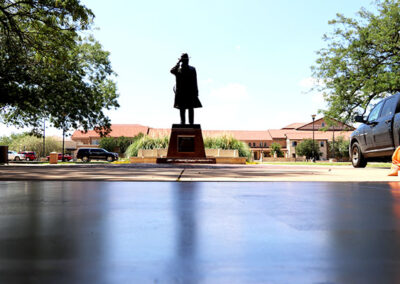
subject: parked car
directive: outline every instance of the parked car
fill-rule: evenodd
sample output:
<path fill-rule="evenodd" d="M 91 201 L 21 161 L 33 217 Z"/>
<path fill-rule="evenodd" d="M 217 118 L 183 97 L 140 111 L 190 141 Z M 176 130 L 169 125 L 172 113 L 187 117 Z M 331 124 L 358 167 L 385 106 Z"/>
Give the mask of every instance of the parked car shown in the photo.
<path fill-rule="evenodd" d="M 113 152 L 108 152 L 107 150 L 100 148 L 80 148 L 77 153 L 77 159 L 80 159 L 85 162 L 88 162 L 93 159 L 98 160 L 105 160 L 111 162 L 117 160 L 118 160 L 118 154 Z"/>
<path fill-rule="evenodd" d="M 366 166 L 368 161 L 373 160 L 390 160 L 394 151 L 400 144 L 400 93 L 381 100 L 371 111 L 367 118 L 360 116 L 355 116 L 355 121 L 363 123 L 351 134 L 350 141 L 350 155 L 353 166 L 358 168 Z"/>
<path fill-rule="evenodd" d="M 25 156 L 24 154 L 20 154 L 15 151 L 10 151 L 9 149 L 8 154 L 8 160 L 20 161 L 25 160 Z"/>
<path fill-rule="evenodd" d="M 24 154 L 26 158 L 27 161 L 31 161 L 36 160 L 37 156 L 36 158 L 36 153 L 33 151 L 20 151 L 19 154 Z"/>
<path fill-rule="evenodd" d="M 72 156 L 67 154 L 64 154 L 64 160 L 63 157 L 62 153 L 58 153 L 58 160 L 65 161 L 63 162 L 72 160 Z M 48 156 L 46 157 L 48 161 L 50 160 L 50 156 Z"/>

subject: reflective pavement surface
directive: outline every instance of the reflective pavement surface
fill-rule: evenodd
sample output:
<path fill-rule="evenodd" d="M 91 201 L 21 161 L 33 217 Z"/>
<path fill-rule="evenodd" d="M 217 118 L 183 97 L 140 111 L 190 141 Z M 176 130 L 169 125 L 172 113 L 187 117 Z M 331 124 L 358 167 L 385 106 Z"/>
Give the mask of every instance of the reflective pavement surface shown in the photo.
<path fill-rule="evenodd" d="M 326 283 L 400 283 L 400 183 L 340 183 L 276 182 L 243 183 L 137 182 L 16 182 L 0 182 L 0 283 Z"/>

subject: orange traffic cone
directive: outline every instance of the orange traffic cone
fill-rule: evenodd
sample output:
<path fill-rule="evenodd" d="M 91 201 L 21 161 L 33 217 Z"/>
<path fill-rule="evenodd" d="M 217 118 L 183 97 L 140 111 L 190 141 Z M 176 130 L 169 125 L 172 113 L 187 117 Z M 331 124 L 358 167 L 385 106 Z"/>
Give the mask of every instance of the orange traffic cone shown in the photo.
<path fill-rule="evenodd" d="M 392 159 L 392 164 L 390 174 L 389 172 L 388 176 L 398 176 L 398 172 L 400 167 L 400 145 L 395 151 L 393 154 Z"/>

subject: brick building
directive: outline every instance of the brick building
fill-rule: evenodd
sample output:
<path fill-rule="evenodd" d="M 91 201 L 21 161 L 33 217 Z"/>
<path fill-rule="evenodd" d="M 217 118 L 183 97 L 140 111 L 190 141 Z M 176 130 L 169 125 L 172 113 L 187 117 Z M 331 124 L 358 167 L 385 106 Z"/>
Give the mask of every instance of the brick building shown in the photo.
<path fill-rule="evenodd" d="M 271 143 L 279 143 L 285 158 L 296 158 L 296 147 L 303 139 L 312 139 L 313 135 L 313 122 L 306 123 L 293 123 L 280 129 L 274 129 L 253 131 L 247 130 L 203 130 L 203 137 L 214 137 L 224 135 L 230 135 L 248 144 L 252 152 L 252 156 L 254 160 L 262 160 L 270 157 Z M 320 147 L 321 159 L 327 159 L 329 154 L 328 147 L 328 142 L 332 141 L 339 136 L 349 139 L 351 133 L 355 128 L 337 121 L 334 127 L 327 128 L 327 124 L 324 117 L 314 121 L 314 138 Z M 153 128 L 137 124 L 113 124 L 109 137 L 118 137 L 122 136 L 129 137 L 133 137 L 141 133 L 148 135 L 152 137 L 169 136 L 170 129 Z M 85 133 L 78 130 L 73 133 L 71 139 L 77 143 L 77 148 L 84 147 L 97 147 L 100 140 L 99 134 L 92 130 Z"/>

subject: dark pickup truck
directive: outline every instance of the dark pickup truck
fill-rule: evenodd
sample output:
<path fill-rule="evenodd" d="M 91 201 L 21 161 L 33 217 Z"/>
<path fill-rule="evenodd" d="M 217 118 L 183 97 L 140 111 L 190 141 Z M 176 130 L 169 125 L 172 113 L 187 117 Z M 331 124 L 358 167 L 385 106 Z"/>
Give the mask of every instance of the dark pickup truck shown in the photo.
<path fill-rule="evenodd" d="M 355 116 L 355 122 L 362 122 L 363 124 L 356 129 L 351 135 L 350 140 L 350 156 L 354 167 L 365 167 L 370 160 L 390 160 L 391 157 L 394 151 L 400 144 L 400 93 L 397 94 L 384 99 L 377 104 L 374 107 L 366 119 L 361 116 Z"/>

